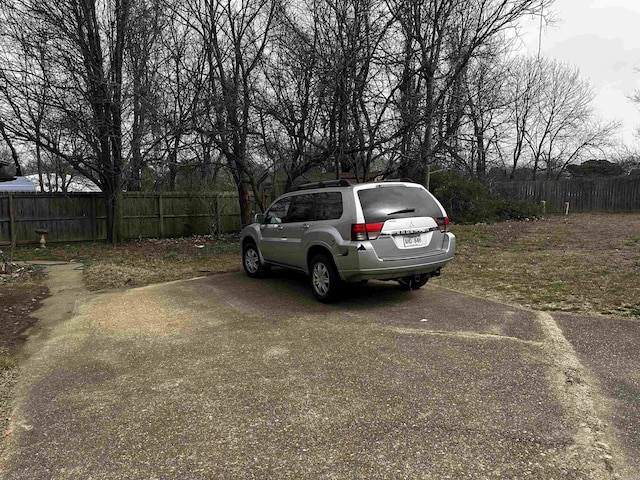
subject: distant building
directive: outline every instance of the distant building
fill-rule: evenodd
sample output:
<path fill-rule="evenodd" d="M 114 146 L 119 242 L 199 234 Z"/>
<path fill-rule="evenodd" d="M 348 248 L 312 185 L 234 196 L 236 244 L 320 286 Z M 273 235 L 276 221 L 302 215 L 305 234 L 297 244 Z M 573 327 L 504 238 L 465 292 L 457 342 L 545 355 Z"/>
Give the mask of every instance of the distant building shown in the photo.
<path fill-rule="evenodd" d="M 36 186 L 26 177 L 17 177 L 13 180 L 5 181 L 0 181 L 0 192 L 37 192 Z"/>
<path fill-rule="evenodd" d="M 91 181 L 84 177 L 77 175 L 70 177 L 65 175 L 61 176 L 53 174 L 43 174 L 44 192 L 64 192 L 69 193 L 92 192 L 101 192 L 100 188 Z M 26 177 L 36 186 L 36 191 L 40 191 L 39 179 L 37 174 L 33 174 Z"/>

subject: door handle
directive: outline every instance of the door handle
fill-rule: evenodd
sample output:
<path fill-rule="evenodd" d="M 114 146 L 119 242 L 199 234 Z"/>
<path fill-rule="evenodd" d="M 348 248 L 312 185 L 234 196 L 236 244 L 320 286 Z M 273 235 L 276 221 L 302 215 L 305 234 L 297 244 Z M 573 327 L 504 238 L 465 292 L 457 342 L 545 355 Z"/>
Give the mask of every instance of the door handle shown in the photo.
<path fill-rule="evenodd" d="M 304 223 L 301 227 L 302 230 L 306 230 L 306 229 L 310 228 L 310 225 L 306 223 Z"/>
<path fill-rule="evenodd" d="M 280 231 L 284 230 L 284 227 L 280 225 L 279 225 L 275 228 L 278 228 L 276 229 Z"/>

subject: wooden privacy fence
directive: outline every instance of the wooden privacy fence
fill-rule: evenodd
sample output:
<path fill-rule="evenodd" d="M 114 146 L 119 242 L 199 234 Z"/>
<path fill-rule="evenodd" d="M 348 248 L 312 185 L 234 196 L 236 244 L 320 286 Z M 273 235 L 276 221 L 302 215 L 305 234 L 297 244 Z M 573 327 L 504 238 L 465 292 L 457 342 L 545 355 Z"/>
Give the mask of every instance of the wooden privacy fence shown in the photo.
<path fill-rule="evenodd" d="M 47 242 L 96 241 L 106 240 L 106 220 L 103 196 L 99 193 L 0 193 L 0 244 L 23 243 L 37 243 L 40 237 L 34 230 L 39 229 L 48 229 Z M 173 237 L 200 234 L 222 233 L 238 231 L 241 226 L 237 193 L 201 194 L 126 192 L 123 199 L 122 234 L 126 239 Z"/>
<path fill-rule="evenodd" d="M 602 211 L 615 212 L 623 212 L 640 211 L 640 177 L 623 177 L 612 179 L 590 180 L 577 179 L 554 181 L 528 181 L 499 183 L 492 186 L 492 192 L 500 194 L 505 198 L 515 200 L 525 200 L 536 203 L 545 202 L 547 210 L 553 212 L 563 211 L 565 201 L 569 203 L 570 211 L 577 212 Z"/>

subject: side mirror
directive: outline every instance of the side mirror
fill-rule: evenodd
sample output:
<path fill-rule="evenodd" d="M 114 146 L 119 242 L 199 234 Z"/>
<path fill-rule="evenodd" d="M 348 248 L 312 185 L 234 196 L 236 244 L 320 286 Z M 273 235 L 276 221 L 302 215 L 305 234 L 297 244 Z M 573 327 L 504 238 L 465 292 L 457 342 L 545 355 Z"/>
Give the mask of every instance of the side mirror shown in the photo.
<path fill-rule="evenodd" d="M 254 214 L 252 218 L 252 223 L 258 223 L 262 224 L 264 222 L 264 218 L 265 218 L 264 214 Z"/>

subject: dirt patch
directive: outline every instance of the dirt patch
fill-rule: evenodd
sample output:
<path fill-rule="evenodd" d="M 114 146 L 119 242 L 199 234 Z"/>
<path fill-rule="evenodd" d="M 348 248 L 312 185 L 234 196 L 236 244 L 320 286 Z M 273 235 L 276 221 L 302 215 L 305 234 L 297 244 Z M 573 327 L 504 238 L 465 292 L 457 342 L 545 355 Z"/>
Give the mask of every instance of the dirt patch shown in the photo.
<path fill-rule="evenodd" d="M 0 288 L 0 348 L 12 349 L 21 345 L 24 341 L 23 332 L 32 326 L 36 320 L 29 315 L 35 310 L 38 309 L 42 300 L 48 296 L 48 288 L 43 286 L 31 286 L 5 287 Z"/>
<path fill-rule="evenodd" d="M 12 405 L 13 391 L 17 379 L 16 356 L 26 339 L 25 332 L 33 326 L 37 320 L 30 315 L 41 306 L 42 300 L 49 296 L 49 289 L 41 284 L 43 276 L 39 269 L 27 268 L 17 268 L 12 264 L 3 263 L 3 272 L 9 272 L 0 274 L 0 428 L 2 432 L 6 431 Z"/>
<path fill-rule="evenodd" d="M 1 275 L 0 282 L 0 351 L 10 353 L 21 346 L 25 340 L 23 333 L 35 324 L 36 319 L 30 316 L 32 312 L 39 308 L 43 299 L 49 295 L 49 289 L 41 284 L 43 275 L 39 269 L 31 268 L 23 268 L 18 273 Z M 13 274 L 18 277 L 12 278 Z"/>
<path fill-rule="evenodd" d="M 124 293 L 103 295 L 87 306 L 81 314 L 87 314 L 88 309 L 91 318 L 94 323 L 100 326 L 111 330 L 123 332 L 132 331 L 162 336 L 167 336 L 173 333 L 189 329 L 194 321 L 189 310 L 175 308 L 158 294 L 157 287 L 149 287 L 144 289 L 131 290 Z M 116 304 L 113 299 L 115 294 L 120 299 Z"/>
<path fill-rule="evenodd" d="M 199 261 L 195 258 L 152 258 L 144 262 L 137 258 L 124 254 L 120 259 L 93 262 L 90 268 L 84 273 L 83 280 L 90 291 L 121 288 L 132 288 L 177 280 L 183 280 L 215 273 L 227 272 L 238 269 L 240 265 L 239 255 L 222 254 L 210 259 L 203 259 Z"/>

